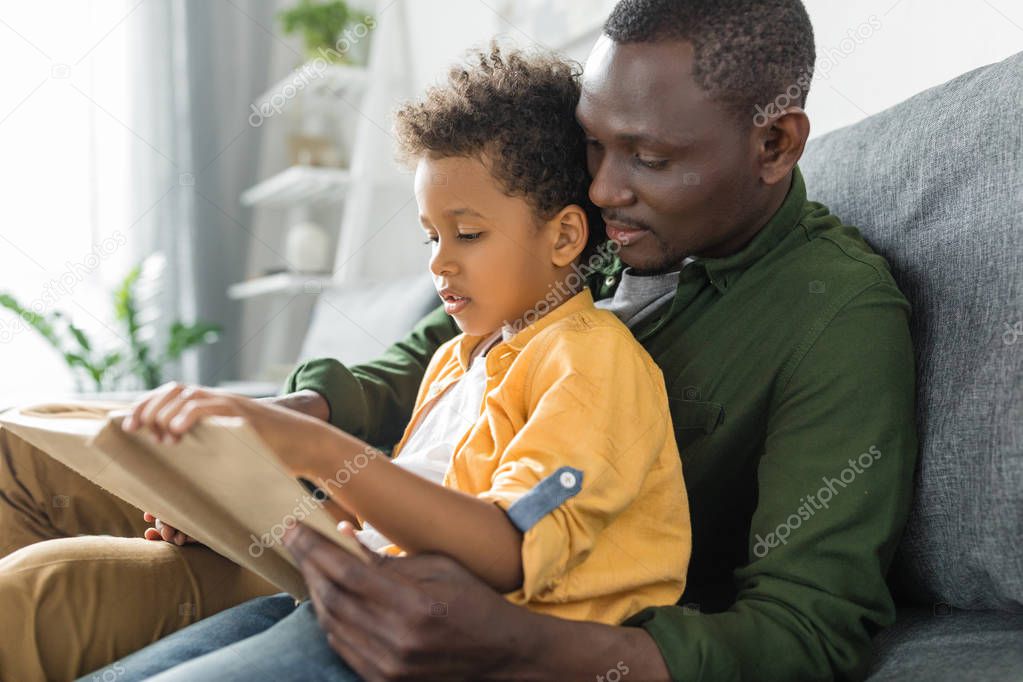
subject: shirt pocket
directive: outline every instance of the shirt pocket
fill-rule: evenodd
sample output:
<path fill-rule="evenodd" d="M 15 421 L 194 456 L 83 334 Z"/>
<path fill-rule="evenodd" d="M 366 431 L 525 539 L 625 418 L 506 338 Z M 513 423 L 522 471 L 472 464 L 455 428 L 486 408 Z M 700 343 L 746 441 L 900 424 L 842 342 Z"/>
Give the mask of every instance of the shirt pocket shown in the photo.
<path fill-rule="evenodd" d="M 690 399 L 669 392 L 668 396 L 675 437 L 680 451 L 713 433 L 724 420 L 725 413 L 723 405 L 715 402 Z"/>

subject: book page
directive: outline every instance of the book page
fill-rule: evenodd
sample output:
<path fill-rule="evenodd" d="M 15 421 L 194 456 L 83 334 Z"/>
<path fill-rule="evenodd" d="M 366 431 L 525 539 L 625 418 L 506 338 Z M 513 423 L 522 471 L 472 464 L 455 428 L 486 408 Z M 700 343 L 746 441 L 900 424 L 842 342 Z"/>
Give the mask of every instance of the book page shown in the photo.
<path fill-rule="evenodd" d="M 51 405 L 6 412 L 0 418 L 4 427 L 40 448 L 96 484 L 142 510 L 148 511 L 238 564 L 252 570 L 299 599 L 309 596 L 300 572 L 280 540 L 283 530 L 301 521 L 348 550 L 363 555 L 355 541 L 336 532 L 334 519 L 290 473 L 242 418 L 214 417 L 203 420 L 176 444 L 161 444 L 147 431 L 126 433 L 119 426 L 127 412 L 105 407 L 106 417 L 94 409 L 81 409 L 82 405 L 63 405 L 60 410 Z"/>

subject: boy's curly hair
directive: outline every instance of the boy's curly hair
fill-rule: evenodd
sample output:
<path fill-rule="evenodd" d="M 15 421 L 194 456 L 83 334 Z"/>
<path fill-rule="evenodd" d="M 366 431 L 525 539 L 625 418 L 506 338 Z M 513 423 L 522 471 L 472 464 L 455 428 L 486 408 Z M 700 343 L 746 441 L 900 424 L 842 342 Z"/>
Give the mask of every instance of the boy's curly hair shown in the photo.
<path fill-rule="evenodd" d="M 395 127 L 401 161 L 411 166 L 420 158 L 468 157 L 487 160 L 492 174 L 508 195 L 524 197 L 541 219 L 548 220 L 569 204 L 577 204 L 585 209 L 590 220 L 590 247 L 605 240 L 598 215 L 588 200 L 589 175 L 587 171 L 585 139 L 574 114 L 580 94 L 580 65 L 549 55 L 502 48 L 495 42 L 487 49 L 470 50 L 467 63 L 451 67 L 446 85 L 431 87 L 421 100 L 405 104 L 396 112 Z"/>

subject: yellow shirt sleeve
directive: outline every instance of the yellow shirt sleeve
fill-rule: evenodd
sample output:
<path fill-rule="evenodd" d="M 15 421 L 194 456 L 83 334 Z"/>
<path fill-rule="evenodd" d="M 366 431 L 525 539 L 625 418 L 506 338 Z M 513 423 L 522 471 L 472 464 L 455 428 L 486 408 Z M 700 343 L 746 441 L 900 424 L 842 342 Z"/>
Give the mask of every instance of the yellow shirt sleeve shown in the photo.
<path fill-rule="evenodd" d="M 677 466 L 678 458 L 663 379 L 658 367 L 649 359 L 624 327 L 607 326 L 571 330 L 557 329 L 542 343 L 532 343 L 526 351 L 536 368 L 528 376 L 521 395 L 526 404 L 527 421 L 502 454 L 493 475 L 491 488 L 478 496 L 493 501 L 506 511 L 520 498 L 561 467 L 569 466 L 582 472 L 581 490 L 545 515 L 524 533 L 522 552 L 524 579 L 521 596 L 528 601 L 557 601 L 566 574 L 590 555 L 598 535 L 636 500 L 651 469 L 667 463 Z"/>

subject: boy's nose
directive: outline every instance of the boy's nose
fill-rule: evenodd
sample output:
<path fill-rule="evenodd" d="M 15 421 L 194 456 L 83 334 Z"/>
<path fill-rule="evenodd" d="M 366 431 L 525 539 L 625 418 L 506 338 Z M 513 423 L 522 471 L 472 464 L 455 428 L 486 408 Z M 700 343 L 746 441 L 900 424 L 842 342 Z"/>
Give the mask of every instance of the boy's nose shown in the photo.
<path fill-rule="evenodd" d="M 431 257 L 429 266 L 432 274 L 437 277 L 450 276 L 456 273 L 458 269 L 454 260 L 449 257 L 446 251 L 443 247 L 438 247 Z"/>

